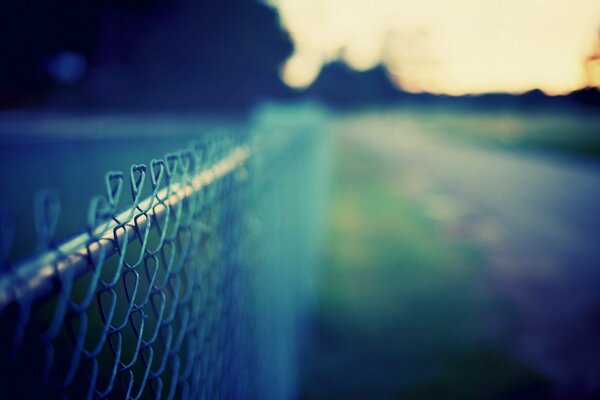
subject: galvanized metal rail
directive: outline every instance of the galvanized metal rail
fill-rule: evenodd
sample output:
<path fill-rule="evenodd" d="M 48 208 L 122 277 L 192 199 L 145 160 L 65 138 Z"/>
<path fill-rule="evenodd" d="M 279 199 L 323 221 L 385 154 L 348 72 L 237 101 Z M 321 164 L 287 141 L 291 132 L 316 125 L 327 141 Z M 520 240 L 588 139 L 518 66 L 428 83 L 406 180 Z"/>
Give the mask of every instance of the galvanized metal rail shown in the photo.
<path fill-rule="evenodd" d="M 46 252 L 37 258 L 26 261 L 0 274 L 0 310 L 23 297 L 39 299 L 52 294 L 56 286 L 55 277 L 68 269 L 76 278 L 86 273 L 90 265 L 89 261 L 102 251 L 105 258 L 109 257 L 117 251 L 119 243 L 126 239 L 130 241 L 136 240 L 135 230 L 143 229 L 152 218 L 161 216 L 168 208 L 176 205 L 200 190 L 214 183 L 237 170 L 248 161 L 251 149 L 247 146 L 239 146 L 232 149 L 224 158 L 193 176 L 190 183 L 183 185 L 176 189 L 165 187 L 155 194 L 143 200 L 137 206 L 140 210 L 149 210 L 136 215 L 128 209 L 120 213 L 115 219 L 103 224 L 92 231 L 83 233 L 61 244 L 53 252 Z M 165 202 L 168 207 L 150 207 L 156 198 L 166 198 Z"/>

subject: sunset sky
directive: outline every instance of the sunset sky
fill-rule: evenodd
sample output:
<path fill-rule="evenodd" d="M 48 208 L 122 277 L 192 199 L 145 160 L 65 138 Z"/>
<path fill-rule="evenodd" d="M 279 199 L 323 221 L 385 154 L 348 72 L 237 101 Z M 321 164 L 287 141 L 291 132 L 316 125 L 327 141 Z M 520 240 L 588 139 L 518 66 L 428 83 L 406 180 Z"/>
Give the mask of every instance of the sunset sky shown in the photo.
<path fill-rule="evenodd" d="M 357 0 L 268 0 L 279 11 L 283 27 L 289 31 L 295 46 L 295 52 L 282 68 L 282 78 L 290 86 L 300 88 L 310 85 L 317 76 L 323 64 L 340 58 L 356 70 L 364 70 L 383 62 L 400 87 L 410 91 L 426 91 L 435 93 L 460 94 L 504 91 L 519 92 L 539 88 L 550 94 L 560 94 L 582 87 L 586 82 L 584 60 L 592 54 L 597 45 L 600 28 L 600 0 L 594 0 Z M 596 77 L 600 67 L 597 62 L 593 68 Z"/>

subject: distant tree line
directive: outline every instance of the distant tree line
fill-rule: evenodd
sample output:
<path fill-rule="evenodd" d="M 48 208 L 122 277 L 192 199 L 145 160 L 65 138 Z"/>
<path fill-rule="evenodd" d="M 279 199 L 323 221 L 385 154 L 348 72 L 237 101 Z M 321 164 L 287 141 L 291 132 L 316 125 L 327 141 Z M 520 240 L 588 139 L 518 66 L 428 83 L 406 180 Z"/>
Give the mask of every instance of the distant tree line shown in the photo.
<path fill-rule="evenodd" d="M 43 105 L 69 107 L 146 110 L 245 110 L 265 99 L 283 100 L 314 99 L 335 108 L 350 108 L 387 105 L 440 105 L 444 106 L 541 108 L 559 106 L 600 105 L 600 96 L 597 88 L 582 89 L 567 96 L 550 97 L 538 90 L 515 96 L 504 93 L 457 97 L 407 93 L 394 86 L 383 65 L 358 73 L 339 61 L 324 66 L 317 80 L 304 92 L 288 88 L 279 78 L 279 68 L 292 53 L 293 46 L 288 35 L 281 27 L 275 11 L 257 0 L 228 0 L 208 1 L 186 0 L 116 0 L 94 1 L 64 0 L 13 0 L 4 5 L 0 17 L 0 108 Z"/>

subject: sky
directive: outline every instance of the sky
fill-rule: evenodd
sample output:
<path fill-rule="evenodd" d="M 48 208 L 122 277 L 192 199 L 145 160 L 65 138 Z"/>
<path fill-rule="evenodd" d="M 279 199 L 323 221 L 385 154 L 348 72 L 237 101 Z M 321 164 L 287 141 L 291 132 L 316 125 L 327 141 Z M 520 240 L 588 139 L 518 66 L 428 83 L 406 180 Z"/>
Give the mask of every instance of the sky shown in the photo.
<path fill-rule="evenodd" d="M 325 63 L 340 59 L 356 70 L 366 70 L 381 63 L 386 66 L 394 82 L 404 89 L 413 92 L 427 92 L 459 95 L 471 93 L 500 92 L 518 93 L 538 88 L 549 94 L 562 94 L 585 86 L 587 81 L 584 60 L 593 54 L 599 40 L 600 24 L 600 0 L 323 0 L 268 0 L 279 12 L 282 25 L 289 32 L 296 50 L 282 67 L 281 77 L 289 86 L 300 88 L 310 86 Z M 599 62 L 591 63 L 591 76 L 598 76 Z"/>

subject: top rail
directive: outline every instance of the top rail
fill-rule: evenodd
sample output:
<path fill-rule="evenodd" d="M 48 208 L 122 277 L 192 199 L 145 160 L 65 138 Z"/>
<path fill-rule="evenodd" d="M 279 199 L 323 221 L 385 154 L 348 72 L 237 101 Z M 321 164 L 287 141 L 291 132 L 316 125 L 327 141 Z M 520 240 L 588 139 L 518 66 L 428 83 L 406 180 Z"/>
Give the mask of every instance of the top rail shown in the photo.
<path fill-rule="evenodd" d="M 24 262 L 10 270 L 0 274 L 0 311 L 11 303 L 23 299 L 34 299 L 52 294 L 55 287 L 55 276 L 67 271 L 78 277 L 84 274 L 89 266 L 89 260 L 104 251 L 103 256 L 107 258 L 116 253 L 120 242 L 124 240 L 130 242 L 136 239 L 135 230 L 144 228 L 153 216 L 160 217 L 169 207 L 150 207 L 156 198 L 166 198 L 164 203 L 171 208 L 195 193 L 237 170 L 246 163 L 250 156 L 250 148 L 246 146 L 236 146 L 224 158 L 193 176 L 190 183 L 177 188 L 167 187 L 141 201 L 137 207 L 142 210 L 150 209 L 137 215 L 128 209 L 118 214 L 114 220 L 97 227 L 90 233 L 85 232 L 59 245 L 56 249 Z"/>

